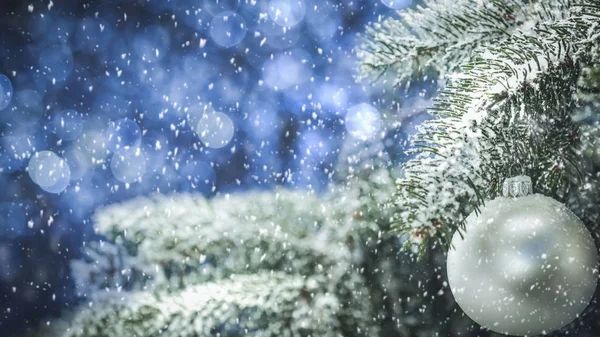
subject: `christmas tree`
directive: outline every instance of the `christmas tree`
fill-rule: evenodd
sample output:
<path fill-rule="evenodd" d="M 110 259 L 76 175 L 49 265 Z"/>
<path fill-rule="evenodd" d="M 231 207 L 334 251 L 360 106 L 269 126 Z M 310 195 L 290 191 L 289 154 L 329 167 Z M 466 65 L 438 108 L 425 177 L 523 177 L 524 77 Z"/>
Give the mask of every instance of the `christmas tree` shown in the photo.
<path fill-rule="evenodd" d="M 469 235 L 468 216 L 484 213 L 487 201 L 501 195 L 503 182 L 512 176 L 527 175 L 532 179 L 532 189 L 565 204 L 597 238 L 600 161 L 597 114 L 600 100 L 600 1 L 521 1 L 431 0 L 416 8 L 400 12 L 400 19 L 390 18 L 368 27 L 360 53 L 362 79 L 380 81 L 400 91 L 418 81 L 435 81 L 442 88 L 429 111 L 433 118 L 422 124 L 413 140 L 415 155 L 396 173 L 379 147 L 381 143 L 345 147 L 337 173 L 337 183 L 324 195 L 285 190 L 224 195 L 209 200 L 195 195 L 171 195 L 140 199 L 98 210 L 95 229 L 109 241 L 89 245 L 86 249 L 88 260 L 75 262 L 72 271 L 87 302 L 64 319 L 50 322 L 40 330 L 43 336 L 95 337 L 110 336 L 487 336 L 496 335 L 471 322 L 454 301 L 444 275 L 445 255 L 453 235 Z M 598 320 L 595 298 L 585 313 L 570 325 L 552 334 L 593 336 Z"/>
<path fill-rule="evenodd" d="M 597 120 L 598 66 L 598 1 L 494 1 L 490 2 L 468 1 L 428 1 L 423 8 L 401 13 L 402 20 L 389 19 L 370 28 L 362 57 L 362 72 L 365 77 L 381 77 L 388 74 L 393 85 L 409 85 L 414 78 L 429 78 L 441 82 L 441 89 L 435 103 L 429 110 L 435 118 L 422 125 L 413 142 L 416 146 L 417 157 L 404 165 L 405 175 L 398 183 L 397 203 L 404 209 L 398 216 L 396 231 L 411 233 L 412 243 L 420 245 L 422 241 L 432 239 L 443 245 L 453 232 L 461 228 L 467 214 L 481 206 L 486 198 L 497 195 L 505 178 L 511 174 L 526 173 L 531 176 L 536 189 L 564 201 L 591 226 L 597 225 L 597 203 L 593 202 L 597 183 L 597 163 L 588 163 L 596 144 L 594 140 Z"/>

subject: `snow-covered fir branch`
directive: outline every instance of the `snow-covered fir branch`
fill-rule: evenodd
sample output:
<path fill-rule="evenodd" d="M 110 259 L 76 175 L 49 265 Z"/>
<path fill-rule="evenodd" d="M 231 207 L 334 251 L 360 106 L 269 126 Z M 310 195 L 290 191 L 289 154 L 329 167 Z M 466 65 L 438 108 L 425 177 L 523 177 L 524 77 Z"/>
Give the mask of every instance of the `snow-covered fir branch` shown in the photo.
<path fill-rule="evenodd" d="M 134 288 L 142 288 L 151 281 L 156 273 L 156 269 L 152 269 L 148 264 L 141 263 L 137 257 L 132 255 L 126 250 L 124 246 L 105 241 L 93 241 L 85 244 L 84 255 L 82 259 L 71 261 L 71 272 L 80 297 L 90 296 L 99 290 L 111 291 L 109 290 L 130 290 Z"/>
<path fill-rule="evenodd" d="M 418 156 L 404 165 L 404 177 L 398 180 L 397 205 L 402 209 L 398 215 L 396 227 L 397 232 L 408 232 L 411 236 L 409 243 L 419 246 L 432 237 L 438 242 L 445 243 L 454 230 L 461 229 L 467 214 L 478 209 L 486 199 L 495 196 L 503 179 L 510 174 L 526 173 L 534 179 L 537 189 L 564 200 L 565 196 L 561 194 L 567 184 L 565 176 L 566 168 L 573 163 L 579 141 L 577 125 L 572 119 L 576 106 L 573 96 L 583 61 L 598 39 L 598 0 L 581 0 L 561 6 L 554 6 L 547 19 L 526 29 L 518 28 L 490 42 L 481 44 L 453 76 L 441 92 L 430 112 L 434 119 L 424 123 L 413 140 Z M 422 29 L 429 30 L 431 23 L 422 20 Z M 448 64 L 442 55 L 437 55 L 438 63 Z M 549 2 L 540 1 L 539 6 L 545 7 Z M 399 77 L 403 78 L 403 70 L 399 70 Z M 531 5 L 520 3 L 521 7 Z"/>
<path fill-rule="evenodd" d="M 195 285 L 173 293 L 147 291 L 131 293 L 112 292 L 90 300 L 88 305 L 80 308 L 71 319 L 50 323 L 39 336 L 52 337 L 150 336 L 180 337 L 239 336 L 313 336 L 336 337 L 344 335 L 363 336 L 372 336 L 377 333 L 377 327 L 372 325 L 372 318 L 364 306 L 365 290 L 348 280 L 344 286 L 353 295 L 348 297 L 353 303 L 345 303 L 335 295 L 335 286 L 325 277 L 318 276 L 308 277 L 278 273 L 262 273 L 251 275 L 239 275 L 229 279 Z"/>
<path fill-rule="evenodd" d="M 426 0 L 423 5 L 413 9 L 399 11 L 399 19 L 389 18 L 368 28 L 364 42 L 359 53 L 361 60 L 360 72 L 363 78 L 379 78 L 387 73 L 392 77 L 394 85 L 404 84 L 413 79 L 419 79 L 423 76 L 430 76 L 434 79 L 456 71 L 473 56 L 473 51 L 479 47 L 489 45 L 506 38 L 518 31 L 529 32 L 539 24 L 564 19 L 569 0 L 544 0 L 540 1 L 506 0 L 485 1 L 477 0 Z"/>
<path fill-rule="evenodd" d="M 93 305 L 89 308 L 82 306 L 68 319 L 51 323 L 57 336 L 73 336 L 139 335 L 208 336 L 228 327 L 255 336 L 303 335 L 336 336 L 370 336 L 377 333 L 378 322 L 371 306 L 370 291 L 366 286 L 359 267 L 354 265 L 354 256 L 340 233 L 348 227 L 332 219 L 340 219 L 340 215 L 321 199 L 311 194 L 280 189 L 268 192 L 250 192 L 210 199 L 186 194 L 139 199 L 102 209 L 96 218 L 97 230 L 118 243 L 90 245 L 88 261 L 74 262 L 75 277 L 82 286 L 81 292 Z M 123 285 L 137 280 L 142 282 L 133 286 L 134 292 L 122 291 Z M 191 321 L 195 322 L 182 333 L 180 325 Z M 127 257 L 119 247 L 127 247 Z M 119 273 L 119 262 L 125 268 Z M 143 275 L 132 281 L 132 275 Z M 104 327 L 110 321 L 110 332 Z"/>
<path fill-rule="evenodd" d="M 419 292 L 422 285 L 432 279 L 432 270 L 409 254 L 397 252 L 402 243 L 388 231 L 395 209 L 390 202 L 394 189 L 392 173 L 379 165 L 355 170 L 355 175 L 322 196 L 281 189 L 268 192 L 248 192 L 210 199 L 188 194 L 143 198 L 100 209 L 96 218 L 96 228 L 113 242 L 88 244 L 86 261 L 74 262 L 73 272 L 84 301 L 65 319 L 50 322 L 51 334 L 44 328 L 42 336 L 95 337 L 118 334 L 147 336 L 177 334 L 178 322 L 194 321 L 185 333 L 203 337 L 208 330 L 225 336 L 224 327 L 249 336 L 385 336 L 391 333 L 406 337 L 416 332 L 429 336 L 437 330 L 431 310 L 427 310 L 427 300 L 417 297 L 406 302 L 405 297 Z M 224 289 L 245 289 L 250 298 L 263 298 L 258 294 L 283 293 L 269 299 L 282 298 L 290 302 L 278 302 L 284 309 L 275 309 L 268 303 L 254 305 L 252 310 L 242 306 L 248 298 L 234 293 L 210 299 L 211 304 L 186 302 L 181 298 L 194 298 L 220 287 Z M 307 303 L 304 298 L 308 295 L 335 303 L 335 308 L 317 318 L 313 313 L 319 313 L 315 299 Z M 237 315 L 214 315 L 211 308 L 217 304 L 238 309 Z M 301 289 L 316 279 L 320 288 L 311 293 Z M 257 315 L 270 310 L 283 312 L 276 315 L 248 316 L 252 322 L 243 319 L 250 312 Z M 405 275 L 406 279 L 398 283 L 397 275 Z"/>
<path fill-rule="evenodd" d="M 323 226 L 332 215 L 319 198 L 311 194 L 280 189 L 268 192 L 252 192 L 229 195 L 208 200 L 200 196 L 186 194 L 137 199 L 124 204 L 110 206 L 98 212 L 95 220 L 97 232 L 118 243 L 124 245 L 136 259 L 135 267 L 143 273 L 150 274 L 155 282 L 177 288 L 189 283 L 224 278 L 234 274 L 246 274 L 274 270 L 304 275 L 333 273 L 337 275 L 346 271 L 337 269 L 339 261 L 348 260 L 348 249 L 331 244 L 331 231 Z M 91 284 L 90 279 L 83 279 L 78 284 Z M 80 277 L 88 278 L 88 274 L 82 273 Z"/>

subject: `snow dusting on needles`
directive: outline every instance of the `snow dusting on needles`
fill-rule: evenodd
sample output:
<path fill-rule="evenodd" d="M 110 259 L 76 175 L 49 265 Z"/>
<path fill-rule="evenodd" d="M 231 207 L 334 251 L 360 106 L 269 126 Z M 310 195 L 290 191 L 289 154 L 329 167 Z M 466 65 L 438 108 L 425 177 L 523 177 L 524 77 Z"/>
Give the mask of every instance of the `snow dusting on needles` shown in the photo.
<path fill-rule="evenodd" d="M 325 192 L 335 180 L 338 157 L 346 142 L 361 143 L 372 135 L 371 129 L 382 130 L 373 119 L 353 130 L 358 138 L 347 135 L 344 117 L 348 108 L 363 102 L 379 102 L 365 86 L 354 81 L 356 33 L 389 9 L 377 1 L 221 0 L 136 1 L 122 0 L 0 1 L 0 21 L 6 30 L 0 56 L 0 186 L 5 192 L 0 200 L 0 224 L 11 224 L 0 229 L 0 282 L 9 279 L 18 287 L 0 307 L 9 322 L 35 321 L 25 315 L 21 304 L 53 312 L 75 296 L 73 287 L 63 287 L 70 257 L 77 255 L 85 240 L 95 238 L 92 217 L 100 207 L 140 196 L 188 193 L 211 200 L 250 189 L 305 189 L 315 194 Z M 29 250 L 16 245 L 6 248 L 2 240 L 12 235 L 25 240 L 26 228 L 36 234 Z M 271 260 L 270 252 L 260 251 L 255 259 L 263 265 Z M 290 217 L 296 230 L 299 216 Z M 56 266 L 56 272 L 44 272 L 48 266 Z M 36 270 L 35 280 L 25 271 Z M 3 326 L 3 335 L 15 335 Z M 208 258 L 202 268 L 215 262 Z M 57 306 L 47 306 L 47 297 Z M 241 204 L 228 210 L 238 212 Z M 304 215 L 317 210 L 313 205 Z M 281 244 L 288 245 L 288 238 L 282 238 Z"/>

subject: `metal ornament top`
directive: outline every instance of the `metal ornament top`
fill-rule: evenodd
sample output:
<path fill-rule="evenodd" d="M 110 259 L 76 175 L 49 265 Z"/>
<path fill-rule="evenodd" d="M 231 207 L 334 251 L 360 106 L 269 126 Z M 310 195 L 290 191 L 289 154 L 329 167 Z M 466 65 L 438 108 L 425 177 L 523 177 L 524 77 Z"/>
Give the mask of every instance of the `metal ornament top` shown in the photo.
<path fill-rule="evenodd" d="M 526 176 L 516 176 L 511 178 L 506 179 L 503 184 L 502 193 L 504 197 L 513 197 L 513 198 L 525 196 L 533 193 L 532 188 L 532 182 L 530 177 Z"/>

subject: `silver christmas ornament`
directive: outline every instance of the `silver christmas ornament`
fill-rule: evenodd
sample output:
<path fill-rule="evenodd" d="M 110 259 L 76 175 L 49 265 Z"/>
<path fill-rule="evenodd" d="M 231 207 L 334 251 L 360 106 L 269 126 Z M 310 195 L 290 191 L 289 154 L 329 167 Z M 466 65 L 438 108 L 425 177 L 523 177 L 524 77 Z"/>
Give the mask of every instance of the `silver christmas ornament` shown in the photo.
<path fill-rule="evenodd" d="M 487 202 L 479 214 L 472 213 L 466 220 L 466 232 L 454 234 L 447 258 L 447 269 L 449 285 L 457 303 L 466 314 L 477 323 L 499 333 L 515 335 L 534 335 L 547 333 L 565 326 L 576 318 L 588 305 L 595 291 L 598 277 L 598 253 L 590 233 L 578 217 L 568 210 L 566 206 L 551 198 L 537 194 L 532 194 L 531 178 L 523 176 L 508 179 L 503 185 L 503 196 Z"/>

